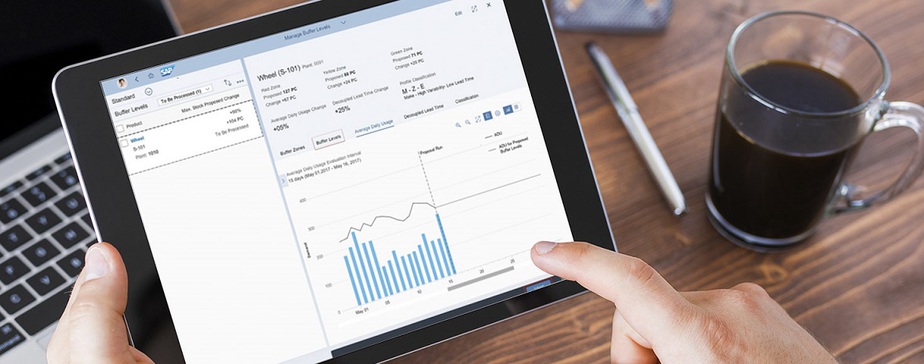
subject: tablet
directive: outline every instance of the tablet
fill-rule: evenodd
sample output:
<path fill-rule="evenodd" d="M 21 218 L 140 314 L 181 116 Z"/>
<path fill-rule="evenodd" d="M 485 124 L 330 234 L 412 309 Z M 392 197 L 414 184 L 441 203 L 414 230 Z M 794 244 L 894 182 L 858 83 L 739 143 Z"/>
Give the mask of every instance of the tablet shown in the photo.
<path fill-rule="evenodd" d="M 376 361 L 394 357 L 581 292 L 583 288 L 542 272 L 530 261 L 530 248 L 538 240 L 583 240 L 615 249 L 543 0 L 375 0 L 327 1 L 310 3 L 65 68 L 57 75 L 53 87 L 99 237 L 114 244 L 124 254 L 131 281 L 127 321 L 139 348 L 146 350 L 139 328 L 168 320 L 177 339 L 171 342 L 189 362 L 255 362 Z"/>

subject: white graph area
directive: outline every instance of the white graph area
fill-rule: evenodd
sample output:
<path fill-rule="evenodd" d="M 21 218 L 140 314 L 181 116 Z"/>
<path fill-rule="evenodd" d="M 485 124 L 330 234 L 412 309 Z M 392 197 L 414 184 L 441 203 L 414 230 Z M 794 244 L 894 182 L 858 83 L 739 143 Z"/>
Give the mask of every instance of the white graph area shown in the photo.
<path fill-rule="evenodd" d="M 537 240 L 570 239 L 570 231 L 533 109 L 526 90 L 491 99 L 516 100 L 525 104 L 521 111 L 464 127 L 455 127 L 455 121 L 497 107 L 496 102 L 486 101 L 428 116 L 386 131 L 348 141 L 335 147 L 280 161 L 279 173 L 353 154 L 353 163 L 302 181 L 291 183 L 284 191 L 298 239 L 306 246 L 306 261 L 326 328 L 332 343 L 356 341 L 355 332 L 365 332 L 374 335 L 412 321 L 522 286 L 546 276 L 529 262 L 528 250 Z M 400 255 L 413 251 L 422 240 L 421 233 L 433 240 L 441 236 L 435 220 L 435 213 L 440 214 L 447 241 L 458 274 L 382 299 L 358 306 L 343 258 L 354 244 L 352 237 L 354 233 L 360 243 L 373 241 L 381 262 L 391 257 L 393 249 Z M 502 274 L 453 291 L 448 287 L 503 268 L 509 269 Z M 356 330 L 354 325 L 363 325 L 363 330 Z"/>

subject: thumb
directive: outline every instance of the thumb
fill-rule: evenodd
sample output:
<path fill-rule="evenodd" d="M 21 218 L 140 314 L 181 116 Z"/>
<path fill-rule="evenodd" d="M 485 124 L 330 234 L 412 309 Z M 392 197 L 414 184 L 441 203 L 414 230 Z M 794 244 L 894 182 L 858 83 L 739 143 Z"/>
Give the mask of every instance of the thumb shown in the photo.
<path fill-rule="evenodd" d="M 68 334 L 66 345 L 72 362 L 136 362 L 135 358 L 128 345 L 128 336 L 123 316 L 127 300 L 127 274 L 121 256 L 112 245 L 105 243 L 98 243 L 89 248 L 86 255 L 84 268 L 78 279 L 62 320 L 66 326 Z"/>

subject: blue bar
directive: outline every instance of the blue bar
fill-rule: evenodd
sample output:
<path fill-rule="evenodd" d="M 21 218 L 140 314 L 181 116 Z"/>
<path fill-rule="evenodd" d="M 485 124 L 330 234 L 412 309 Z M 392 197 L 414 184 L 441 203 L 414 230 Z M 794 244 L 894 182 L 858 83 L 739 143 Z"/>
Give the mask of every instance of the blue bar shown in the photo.
<path fill-rule="evenodd" d="M 417 287 L 416 286 L 412 281 L 412 276 L 411 272 L 408 268 L 407 260 L 411 260 L 409 259 L 405 260 L 405 256 L 402 256 L 401 259 L 405 274 L 405 276 L 408 282 L 408 286 L 411 288 Z M 409 254 L 408 257 L 410 256 Z"/>
<path fill-rule="evenodd" d="M 431 270 L 433 273 L 433 280 L 438 280 L 436 267 L 434 264 L 434 260 L 430 250 L 430 248 L 427 242 L 425 234 L 421 234 L 421 236 L 423 240 L 423 244 L 425 248 L 430 266 Z"/>
<path fill-rule="evenodd" d="M 376 299 L 380 299 L 382 296 L 379 286 L 378 282 L 376 279 L 375 269 L 368 252 L 367 245 L 366 243 L 362 243 L 363 252 L 365 257 L 369 272 L 372 277 L 372 284 L 375 289 L 376 295 Z"/>
<path fill-rule="evenodd" d="M 423 249 L 419 243 L 417 247 L 418 250 L 420 259 L 419 260 L 423 262 L 422 267 L 419 267 L 425 275 L 426 277 L 426 283 L 428 283 L 432 281 L 429 270 L 427 269 L 427 265 L 425 260 L 425 256 L 423 252 Z M 416 251 L 415 254 L 417 253 Z"/>
<path fill-rule="evenodd" d="M 413 253 L 408 255 L 408 259 L 411 270 L 413 275 L 414 275 L 415 287 L 419 287 L 422 283 L 420 280 L 420 275 L 418 271 L 413 257 L 417 253 Z"/>
<path fill-rule="evenodd" d="M 388 263 L 389 270 L 394 284 L 395 291 L 400 292 L 404 290 L 400 288 L 399 289 L 397 274 L 396 276 L 394 266 L 391 260 Z M 400 275 L 400 271 L 399 269 L 399 273 Z"/>
<path fill-rule="evenodd" d="M 352 236 L 356 250 L 362 269 L 363 274 L 368 291 L 370 301 L 375 299 L 372 294 L 373 292 L 371 282 L 369 278 L 368 271 L 366 268 L 366 264 L 363 259 L 362 251 L 360 249 L 356 237 L 354 232 Z"/>
<path fill-rule="evenodd" d="M 409 288 L 415 288 L 418 284 L 413 280 L 416 280 L 416 276 L 414 273 L 413 265 L 413 261 L 410 254 L 402 257 L 402 261 L 406 263 L 405 268 L 407 275 L 408 284 Z M 406 262 L 404 261 L 406 257 Z"/>
<path fill-rule="evenodd" d="M 406 256 L 406 268 L 408 280 L 408 284 L 410 288 L 415 288 L 418 284 L 414 281 L 416 281 L 416 275 L 413 268 L 413 261 L 410 254 L 409 254 L 401 258 L 404 262 Z"/>
<path fill-rule="evenodd" d="M 438 246 L 441 253 L 444 265 L 446 268 L 447 275 L 452 275 L 446 254 L 446 250 L 444 247 L 443 241 L 441 239 L 437 239 L 437 246 Z"/>
<path fill-rule="evenodd" d="M 393 293 L 387 270 L 385 270 L 383 265 L 381 271 L 383 271 L 383 278 L 385 283 L 383 283 L 383 290 L 385 291 L 386 297 L 392 295 Z"/>
<path fill-rule="evenodd" d="M 395 251 L 393 249 L 392 253 L 393 261 L 394 261 L 394 265 L 398 267 L 397 271 L 398 273 L 398 277 L 401 283 L 402 291 L 407 290 L 407 285 L 405 284 L 405 280 L 404 276 L 401 271 L 401 267 L 399 264 L 399 260 L 397 256 Z"/>
<path fill-rule="evenodd" d="M 369 242 L 370 249 L 372 253 L 375 265 L 377 271 L 379 276 L 379 280 L 382 290 L 387 297 L 390 290 L 386 289 L 387 285 L 387 281 L 384 276 L 381 266 L 377 258 L 376 251 L 373 244 L 372 239 Z"/>
<path fill-rule="evenodd" d="M 355 298 L 357 302 L 357 305 L 361 305 L 362 303 L 360 300 L 359 294 L 357 289 L 355 279 L 354 281 L 354 276 L 351 269 L 348 258 L 344 255 L 344 261 L 346 266 L 348 270 L 349 276 L 353 290 Z"/>
<path fill-rule="evenodd" d="M 413 254 L 414 267 L 418 276 L 420 277 L 420 283 L 421 285 L 427 283 L 424 279 L 423 273 L 421 269 L 420 259 L 419 261 L 418 256 L 416 250 Z"/>
<path fill-rule="evenodd" d="M 434 256 L 436 256 L 435 261 L 436 261 L 440 276 L 440 278 L 444 278 L 445 276 L 443 269 L 442 264 L 440 260 L 440 256 L 437 250 L 435 241 L 431 239 L 430 243 L 433 250 Z"/>
<path fill-rule="evenodd" d="M 451 250 L 448 245 L 448 241 L 445 234 L 441 221 L 439 214 L 437 212 L 436 217 L 442 238 L 442 242 L 446 245 L 446 250 L 448 255 L 450 267 L 452 268 L 452 273 L 455 274 L 457 269 L 455 268 L 451 252 Z"/>
<path fill-rule="evenodd" d="M 360 278 L 360 271 L 357 264 L 355 255 L 352 247 L 349 247 L 349 251 L 351 260 L 352 260 L 353 268 L 356 272 L 356 278 L 359 282 L 359 290 L 361 291 L 363 299 L 363 303 L 368 303 L 368 299 L 366 295 L 365 287 L 364 287 L 361 279 Z"/>

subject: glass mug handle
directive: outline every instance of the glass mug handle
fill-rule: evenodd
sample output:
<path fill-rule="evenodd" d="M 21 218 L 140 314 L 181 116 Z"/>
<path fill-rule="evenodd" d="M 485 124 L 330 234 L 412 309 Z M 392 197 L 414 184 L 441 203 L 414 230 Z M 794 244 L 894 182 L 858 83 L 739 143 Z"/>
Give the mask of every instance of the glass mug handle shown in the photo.
<path fill-rule="evenodd" d="M 924 169 L 924 123 L 924 107 L 908 102 L 884 103 L 885 114 L 874 124 L 873 133 L 896 127 L 907 127 L 917 134 L 917 148 L 911 162 L 901 176 L 891 185 L 884 189 L 873 194 L 869 197 L 861 199 L 851 197 L 855 192 L 864 190 L 865 188 L 848 183 L 842 184 L 837 192 L 834 207 L 832 211 L 834 215 L 868 208 L 872 206 L 884 203 L 892 199 L 912 184 Z"/>

